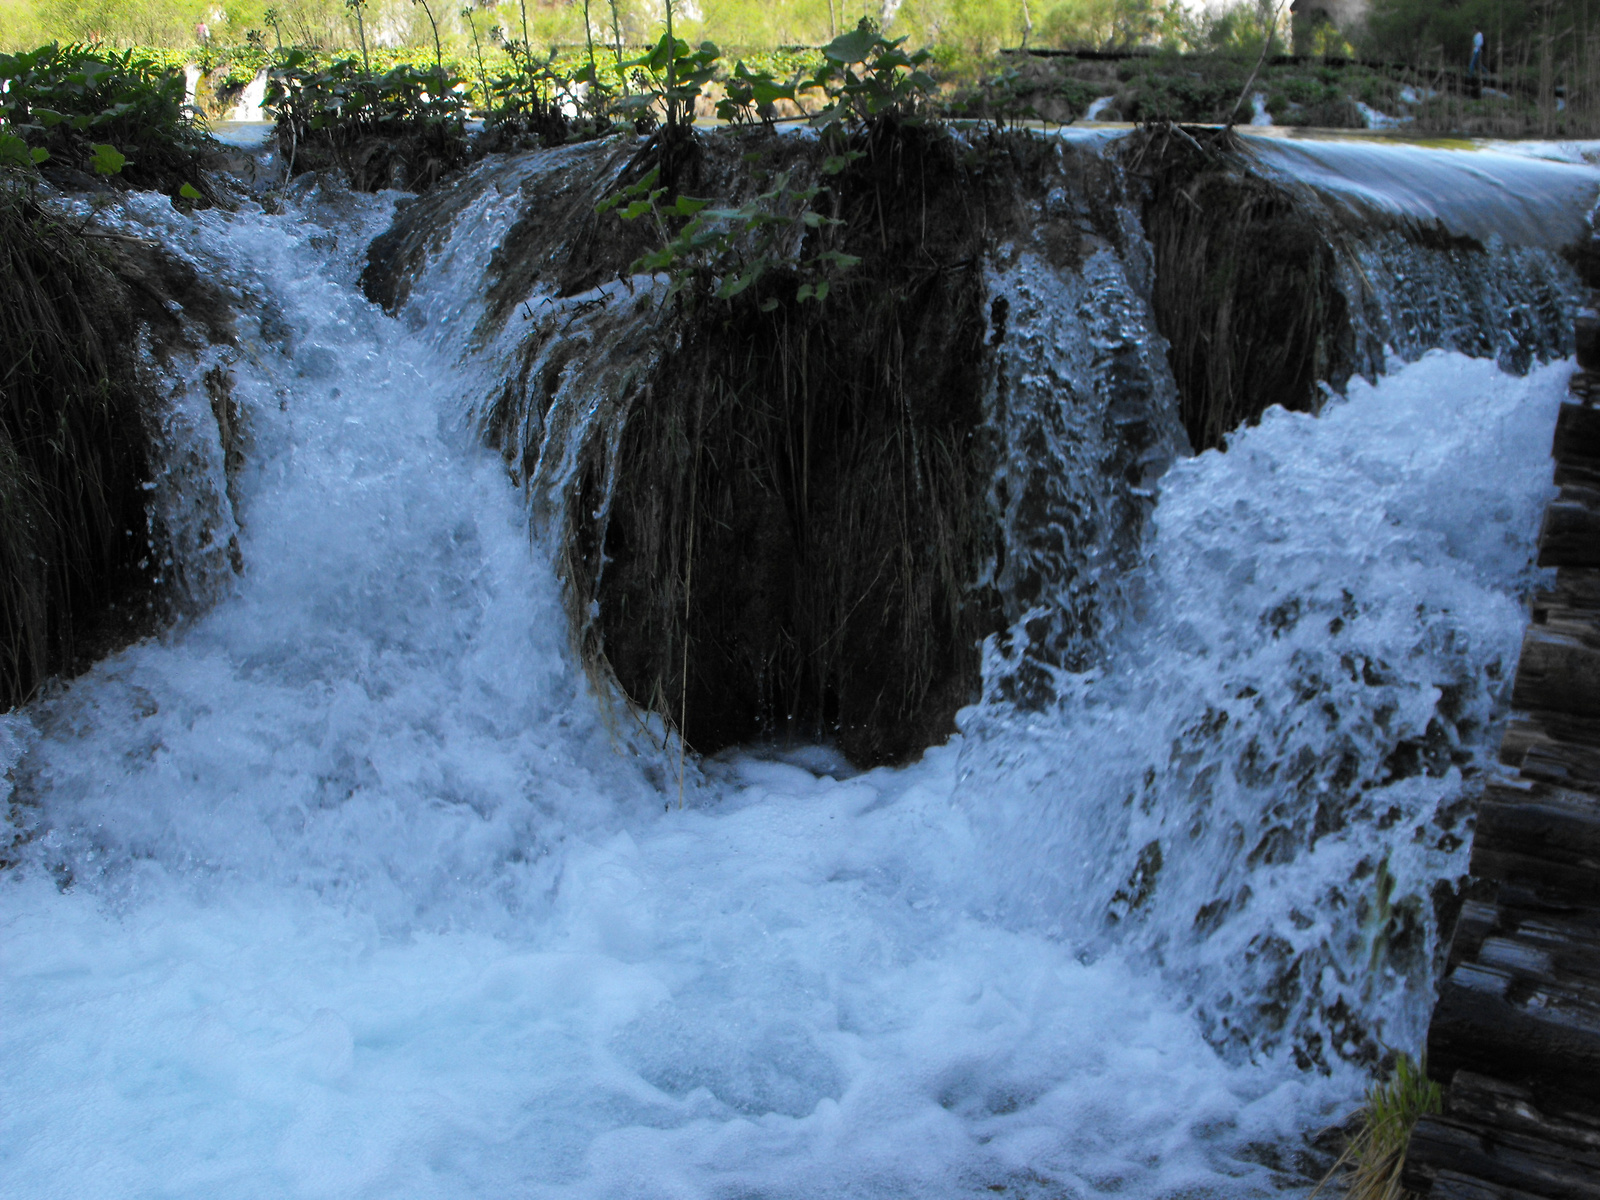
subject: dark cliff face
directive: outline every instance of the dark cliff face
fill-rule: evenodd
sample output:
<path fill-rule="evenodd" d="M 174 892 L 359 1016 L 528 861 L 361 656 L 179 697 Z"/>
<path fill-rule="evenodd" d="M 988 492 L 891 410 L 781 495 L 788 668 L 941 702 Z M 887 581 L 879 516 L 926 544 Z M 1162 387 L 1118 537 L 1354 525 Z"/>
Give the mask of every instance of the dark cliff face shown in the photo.
<path fill-rule="evenodd" d="M 176 355 L 234 340 L 231 307 L 222 293 L 176 257 L 147 240 L 74 230 L 21 189 L 0 194 L 0 353 L 7 366 L 0 411 L 0 709 L 21 703 L 51 674 L 74 672 L 158 627 L 169 615 L 158 584 L 168 534 L 149 510 L 156 371 Z M 237 443 L 225 377 L 219 374 L 212 391 L 225 439 Z M 141 339 L 154 361 L 140 355 Z M 238 444 L 224 447 L 237 460 Z"/>
<path fill-rule="evenodd" d="M 557 560 L 577 651 L 601 689 L 615 687 L 703 752 L 762 737 L 831 738 L 860 765 L 903 761 L 951 732 L 957 709 L 982 697 L 1027 706 L 1051 703 L 1065 674 L 1093 668 L 1118 618 L 1160 475 L 1176 454 L 1223 445 L 1226 434 L 1275 405 L 1313 411 L 1353 374 L 1376 375 L 1389 352 L 1412 358 L 1435 345 L 1496 357 L 1511 370 L 1563 350 L 1572 271 L 1550 252 L 1497 249 L 1443 228 L 1335 206 L 1310 186 L 1263 167 L 1232 135 L 1150 129 L 1111 147 L 1031 136 L 905 126 L 856 135 L 848 168 L 824 172 L 831 149 L 811 135 L 737 129 L 689 139 L 670 152 L 678 191 L 734 208 L 779 178 L 817 187 L 816 212 L 841 221 L 839 248 L 858 259 L 822 304 L 797 300 L 797 265 L 815 250 L 809 239 L 735 300 L 668 298 L 662 281 L 631 269 L 659 240 L 647 221 L 625 222 L 595 206 L 663 161 L 661 144 L 631 137 L 492 160 L 405 207 L 371 250 L 367 293 L 397 311 L 463 222 L 489 233 L 483 309 L 466 349 L 495 363 L 480 417 Z"/>
<path fill-rule="evenodd" d="M 1158 322 L 1169 343 L 1171 365 L 1178 384 L 1186 433 L 1195 450 L 1218 447 L 1229 430 L 1255 421 L 1274 403 L 1295 411 L 1315 411 L 1322 401 L 1321 381 L 1341 389 L 1356 367 L 1350 315 L 1339 285 L 1337 256 L 1318 206 L 1259 176 L 1223 140 L 1203 147 L 1185 134 L 1163 131 L 1140 138 L 1126 153 L 1146 188 L 1142 218 L 1156 261 L 1154 304 Z"/>
<path fill-rule="evenodd" d="M 1435 347 L 1496 359 L 1504 369 L 1524 373 L 1534 362 L 1570 353 L 1571 305 L 1580 273 L 1592 270 L 1592 238 L 1557 253 L 1527 243 L 1528 230 L 1505 212 L 1507 244 L 1501 244 L 1492 214 L 1478 220 L 1476 233 L 1342 193 L 1330 194 L 1274 167 L 1245 139 L 1225 130 L 1165 126 L 1133 134 L 1120 149 L 1155 261 L 1154 308 L 1180 394 L 1184 427 L 1196 451 L 1222 446 L 1227 432 L 1258 420 L 1269 406 L 1314 412 L 1355 374 L 1374 379 L 1391 353 L 1408 361 Z M 1480 188 L 1461 197 L 1435 196 L 1445 212 L 1516 188 L 1512 180 L 1453 180 Z M 1425 166 L 1396 157 L 1390 168 L 1403 192 L 1407 169 Z M 1452 181 L 1436 176 L 1415 187 L 1445 188 Z"/>
<path fill-rule="evenodd" d="M 682 730 L 698 752 L 767 737 L 831 738 L 860 765 L 902 761 L 953 732 L 956 710 L 981 698 L 985 639 L 1001 638 L 1007 695 L 1042 700 L 1052 671 L 1081 667 L 1092 652 L 1105 580 L 1132 565 L 1150 500 L 1144 486 L 1181 447 L 1164 361 L 1148 352 L 1148 264 L 1137 228 L 1128 222 L 1117 165 L 1095 152 L 1016 134 L 966 139 L 939 128 L 901 127 L 858 136 L 846 170 L 822 170 L 832 151 L 813 138 L 753 130 L 694 139 L 674 152 L 678 190 L 730 206 L 746 203 L 777 177 L 821 187 L 813 207 L 842 223 L 840 250 L 858 259 L 821 303 L 798 300 L 796 263 L 814 252 L 807 241 L 736 300 L 669 301 L 629 264 L 653 245 L 647 224 L 594 213 L 596 202 L 657 164 L 660 148 L 631 140 L 547 151 L 490 166 L 406 207 L 368 259 L 367 292 L 395 309 L 469 205 L 510 201 L 486 271 L 486 308 L 472 339 L 482 352 L 504 354 L 503 382 L 488 399 L 483 423 L 556 550 L 578 649 L 599 680 Z"/>
<path fill-rule="evenodd" d="M 594 641 L 627 693 L 642 702 L 660 695 L 693 746 L 708 750 L 765 736 L 833 737 L 858 764 L 899 761 L 948 735 L 956 708 L 977 698 L 980 642 L 1001 624 L 993 587 L 980 581 L 998 533 L 984 501 L 996 449 L 985 423 L 988 317 L 981 259 L 991 200 L 984 182 L 962 167 L 948 138 L 909 132 L 879 141 L 831 190 L 848 230 L 844 250 L 862 259 L 821 304 L 761 304 L 793 293 L 794 283 L 778 274 L 747 304 L 710 304 L 662 359 L 618 442 L 614 492 L 604 528 L 589 528 L 599 612 Z"/>

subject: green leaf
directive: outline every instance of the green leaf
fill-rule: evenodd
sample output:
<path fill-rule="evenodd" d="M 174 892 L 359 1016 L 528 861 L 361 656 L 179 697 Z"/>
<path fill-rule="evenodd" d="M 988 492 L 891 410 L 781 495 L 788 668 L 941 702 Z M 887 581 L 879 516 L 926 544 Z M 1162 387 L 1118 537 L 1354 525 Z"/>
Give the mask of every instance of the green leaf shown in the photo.
<path fill-rule="evenodd" d="M 821 50 L 825 57 L 835 62 L 846 64 L 863 62 L 881 39 L 870 29 L 859 28 L 838 36 Z"/>
<path fill-rule="evenodd" d="M 673 266 L 676 257 L 670 247 L 642 256 L 632 265 L 631 270 L 635 273 L 653 274 L 658 271 L 667 269 Z"/>
<path fill-rule="evenodd" d="M 625 220 L 633 220 L 651 211 L 653 206 L 649 198 L 635 200 L 620 212 L 621 218 Z"/>
<path fill-rule="evenodd" d="M 790 85 L 781 85 L 769 77 L 756 75 L 751 81 L 751 88 L 755 103 L 759 106 L 770 105 L 781 99 L 795 101 L 795 88 Z"/>
<path fill-rule="evenodd" d="M 863 151 L 851 150 L 839 155 L 828 156 L 824 159 L 822 170 L 825 175 L 836 175 L 844 171 L 856 160 L 862 157 Z"/>
<path fill-rule="evenodd" d="M 720 299 L 730 299 L 741 293 L 753 284 L 759 278 L 763 271 L 764 264 L 758 262 L 734 280 L 725 281 L 717 291 L 715 296 Z"/>
<path fill-rule="evenodd" d="M 40 164 L 48 160 L 51 156 L 48 150 L 42 147 L 38 147 L 30 150 L 30 157 L 35 165 Z"/>
<path fill-rule="evenodd" d="M 762 312 L 770 312 L 774 310 L 778 307 L 778 300 L 773 297 L 768 297 L 761 302 L 758 309 Z"/>
<path fill-rule="evenodd" d="M 200 191 L 191 184 L 186 182 L 179 188 L 179 196 L 184 199 L 192 201 L 200 199 L 202 195 Z"/>
<path fill-rule="evenodd" d="M 24 139 L 14 134 L 0 131 L 0 165 L 28 168 L 37 162 Z"/>
<path fill-rule="evenodd" d="M 64 115 L 51 109 L 35 107 L 32 114 L 44 128 L 52 128 L 66 120 Z"/>
<path fill-rule="evenodd" d="M 91 143 L 90 165 L 97 174 L 108 176 L 120 173 L 128 162 L 127 158 L 111 144 Z"/>
<path fill-rule="evenodd" d="M 679 195 L 676 200 L 673 211 L 682 216 L 693 216 L 709 205 L 709 200 L 696 198 L 684 195 Z"/>

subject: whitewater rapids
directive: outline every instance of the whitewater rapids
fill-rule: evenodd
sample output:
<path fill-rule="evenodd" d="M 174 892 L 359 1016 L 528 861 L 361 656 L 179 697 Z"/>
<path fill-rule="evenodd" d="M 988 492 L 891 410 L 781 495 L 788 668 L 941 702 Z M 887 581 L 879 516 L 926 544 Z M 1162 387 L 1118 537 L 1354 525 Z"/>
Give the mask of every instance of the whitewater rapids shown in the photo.
<path fill-rule="evenodd" d="M 470 260 L 414 321 L 385 318 L 354 286 L 367 241 L 387 225 L 394 200 L 314 192 L 280 215 L 173 212 L 161 198 L 129 198 L 118 220 L 185 252 L 246 300 L 233 376 L 254 444 L 239 490 L 243 576 L 217 579 L 210 611 L 0 721 L 0 772 L 18 864 L 0 876 L 0 1192 L 11 1197 L 665 1197 L 1256 1196 L 1299 1187 L 1302 1139 L 1353 1106 L 1367 1077 L 1337 1053 L 1308 1070 L 1290 1038 L 1262 1031 L 1247 949 L 1270 937 L 1308 955 L 1382 1045 L 1415 1052 L 1431 1001 L 1432 940 L 1411 970 L 1349 967 L 1379 960 L 1350 884 L 1378 857 L 1398 899 L 1465 872 L 1464 841 L 1444 831 L 1492 753 L 1522 625 L 1553 424 L 1570 363 L 1511 377 L 1487 361 L 1434 352 L 1308 417 L 1281 412 L 1165 476 L 1148 554 L 1105 666 L 1048 714 L 967 713 L 964 734 L 907 768 L 856 774 L 824 749 L 734 754 L 691 770 L 679 810 L 675 758 L 593 699 L 569 654 L 556 580 L 497 457 L 479 445 L 465 416 L 487 377 L 452 349 L 473 320 Z M 1245 775 L 1251 741 L 1271 755 L 1354 755 L 1363 793 L 1290 857 L 1254 845 L 1284 787 Z M 1396 743 L 1424 737 L 1441 694 L 1468 681 L 1450 757 L 1436 772 L 1380 770 Z M 1164 849 L 1152 893 L 1125 890 L 1129 869 L 1152 841 Z M 1197 933 L 1195 909 L 1221 896 L 1220 917 Z M 1353 656 L 1373 669 L 1343 682 L 1336 664 Z"/>

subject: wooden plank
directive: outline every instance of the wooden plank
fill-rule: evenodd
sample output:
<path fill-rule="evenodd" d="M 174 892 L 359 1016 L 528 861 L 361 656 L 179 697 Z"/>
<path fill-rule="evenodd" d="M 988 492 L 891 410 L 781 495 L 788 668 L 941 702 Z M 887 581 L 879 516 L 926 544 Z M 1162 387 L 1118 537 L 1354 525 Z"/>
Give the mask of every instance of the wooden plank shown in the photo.
<path fill-rule="evenodd" d="M 1508 903 L 1506 893 L 1515 889 L 1502 889 L 1502 895 L 1494 903 L 1478 900 L 1465 902 L 1454 933 L 1446 974 L 1462 963 L 1494 962 L 1498 946 L 1508 940 L 1520 941 L 1545 954 L 1556 971 L 1592 980 L 1600 986 L 1600 911 L 1592 907 L 1557 907 Z"/>
<path fill-rule="evenodd" d="M 1577 458 L 1600 459 L 1600 409 L 1581 404 L 1563 403 L 1560 408 L 1552 442 L 1552 456 L 1558 461 Z"/>
<path fill-rule="evenodd" d="M 1558 889 L 1562 897 L 1573 903 L 1600 903 L 1600 797 L 1540 783 L 1526 782 L 1519 787 L 1504 783 L 1491 783 L 1480 803 L 1469 871 L 1478 878 L 1535 885 L 1542 890 Z"/>
<path fill-rule="evenodd" d="M 1421 1118 L 1415 1126 L 1402 1177 L 1403 1184 L 1412 1190 L 1428 1193 L 1441 1173 L 1448 1171 L 1465 1180 L 1552 1200 L 1600 1200 L 1600 1155 L 1527 1134 L 1446 1114 L 1436 1114 Z"/>
<path fill-rule="evenodd" d="M 1505 911 L 1499 905 L 1485 901 L 1467 900 L 1463 905 L 1454 930 L 1445 971 L 1446 975 L 1463 961 L 1475 961 L 1485 940 L 1500 930 Z"/>
<path fill-rule="evenodd" d="M 1540 1139 L 1556 1148 L 1552 1153 L 1600 1156 L 1600 1114 L 1540 1107 L 1530 1090 L 1466 1071 L 1459 1071 L 1451 1082 L 1446 1110 L 1452 1116 L 1461 1120 L 1521 1133 Z"/>
<path fill-rule="evenodd" d="M 1469 900 L 1460 912 L 1428 1038 L 1429 1074 L 1448 1082 L 1444 1113 L 1418 1121 L 1404 1168 L 1404 1186 L 1438 1200 L 1600 1200 L 1600 406 L 1563 404 L 1551 448 L 1561 495 L 1546 508 L 1537 562 L 1558 569 L 1555 586 L 1535 596 L 1512 692 L 1513 717 L 1498 756 L 1519 775 L 1490 780 L 1478 811 L 1470 871 L 1495 885 L 1493 900 Z M 1600 318 L 1587 313 L 1578 333 L 1587 355 L 1570 388 L 1591 403 L 1600 398 Z"/>
<path fill-rule="evenodd" d="M 1600 748 L 1574 744 L 1570 742 L 1549 740 L 1529 747 L 1522 757 L 1521 774 L 1525 778 L 1550 784 L 1569 790 L 1600 794 Z"/>
<path fill-rule="evenodd" d="M 1447 1172 L 1477 1183 L 1552 1200 L 1600 1200 L 1600 1157 L 1588 1149 L 1448 1114 L 1436 1114 L 1421 1119 L 1415 1127 L 1402 1178 L 1407 1188 L 1426 1193 L 1439 1176 Z"/>
<path fill-rule="evenodd" d="M 1563 495 L 1547 506 L 1540 535 L 1537 562 L 1540 567 L 1562 567 L 1591 568 L 1600 567 L 1600 510 L 1589 488 L 1568 487 L 1563 490 Z"/>
<path fill-rule="evenodd" d="M 1600 618 L 1600 569 L 1574 567 L 1558 568 L 1556 587 L 1535 593 L 1532 605 L 1533 620 L 1544 624 L 1546 612 L 1551 608 L 1568 608 L 1591 615 L 1591 619 Z"/>
<path fill-rule="evenodd" d="M 1464 1070 L 1530 1089 L 1545 1102 L 1579 1112 L 1596 1103 L 1595 1081 L 1600 1078 L 1600 984 L 1563 973 L 1534 947 L 1515 945 L 1519 958 L 1500 947 L 1501 961 L 1493 965 L 1475 961 L 1457 966 L 1445 981 L 1431 1021 L 1427 1044 L 1430 1075 L 1446 1080 Z"/>
<path fill-rule="evenodd" d="M 1513 716 L 1503 737 L 1499 757 L 1501 762 L 1512 767 L 1519 767 L 1532 747 L 1565 743 L 1576 748 L 1600 751 L 1600 720 L 1546 711 L 1524 711 Z"/>
<path fill-rule="evenodd" d="M 1530 626 L 1525 636 L 1512 696 L 1513 707 L 1525 710 L 1545 710 L 1574 716 L 1600 718 L 1600 649 L 1569 633 L 1558 631 L 1548 624 Z"/>
<path fill-rule="evenodd" d="M 1429 1200 L 1548 1200 L 1545 1196 L 1476 1179 L 1453 1170 L 1446 1169 L 1440 1171 L 1433 1180 L 1431 1187 L 1425 1194 Z"/>

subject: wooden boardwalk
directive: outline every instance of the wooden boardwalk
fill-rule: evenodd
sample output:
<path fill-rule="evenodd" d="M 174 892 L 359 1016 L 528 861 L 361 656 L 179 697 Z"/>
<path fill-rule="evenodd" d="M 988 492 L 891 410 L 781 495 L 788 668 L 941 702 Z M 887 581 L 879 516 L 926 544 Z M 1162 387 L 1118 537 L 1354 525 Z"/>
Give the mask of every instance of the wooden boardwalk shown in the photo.
<path fill-rule="evenodd" d="M 1539 564 L 1558 568 L 1555 588 L 1536 597 L 1511 697 L 1515 713 L 1499 752 L 1506 771 L 1489 784 L 1479 810 L 1470 866 L 1471 874 L 1494 888 L 1493 900 L 1467 902 L 1461 914 L 1427 1040 L 1428 1075 L 1446 1086 L 1444 1112 L 1418 1122 L 1405 1164 L 1403 1184 L 1431 1200 L 1600 1200 L 1600 406 L 1600 374 L 1579 371 L 1571 388 L 1581 402 L 1562 405 L 1552 450 L 1560 495 L 1548 507 L 1540 539 Z"/>

